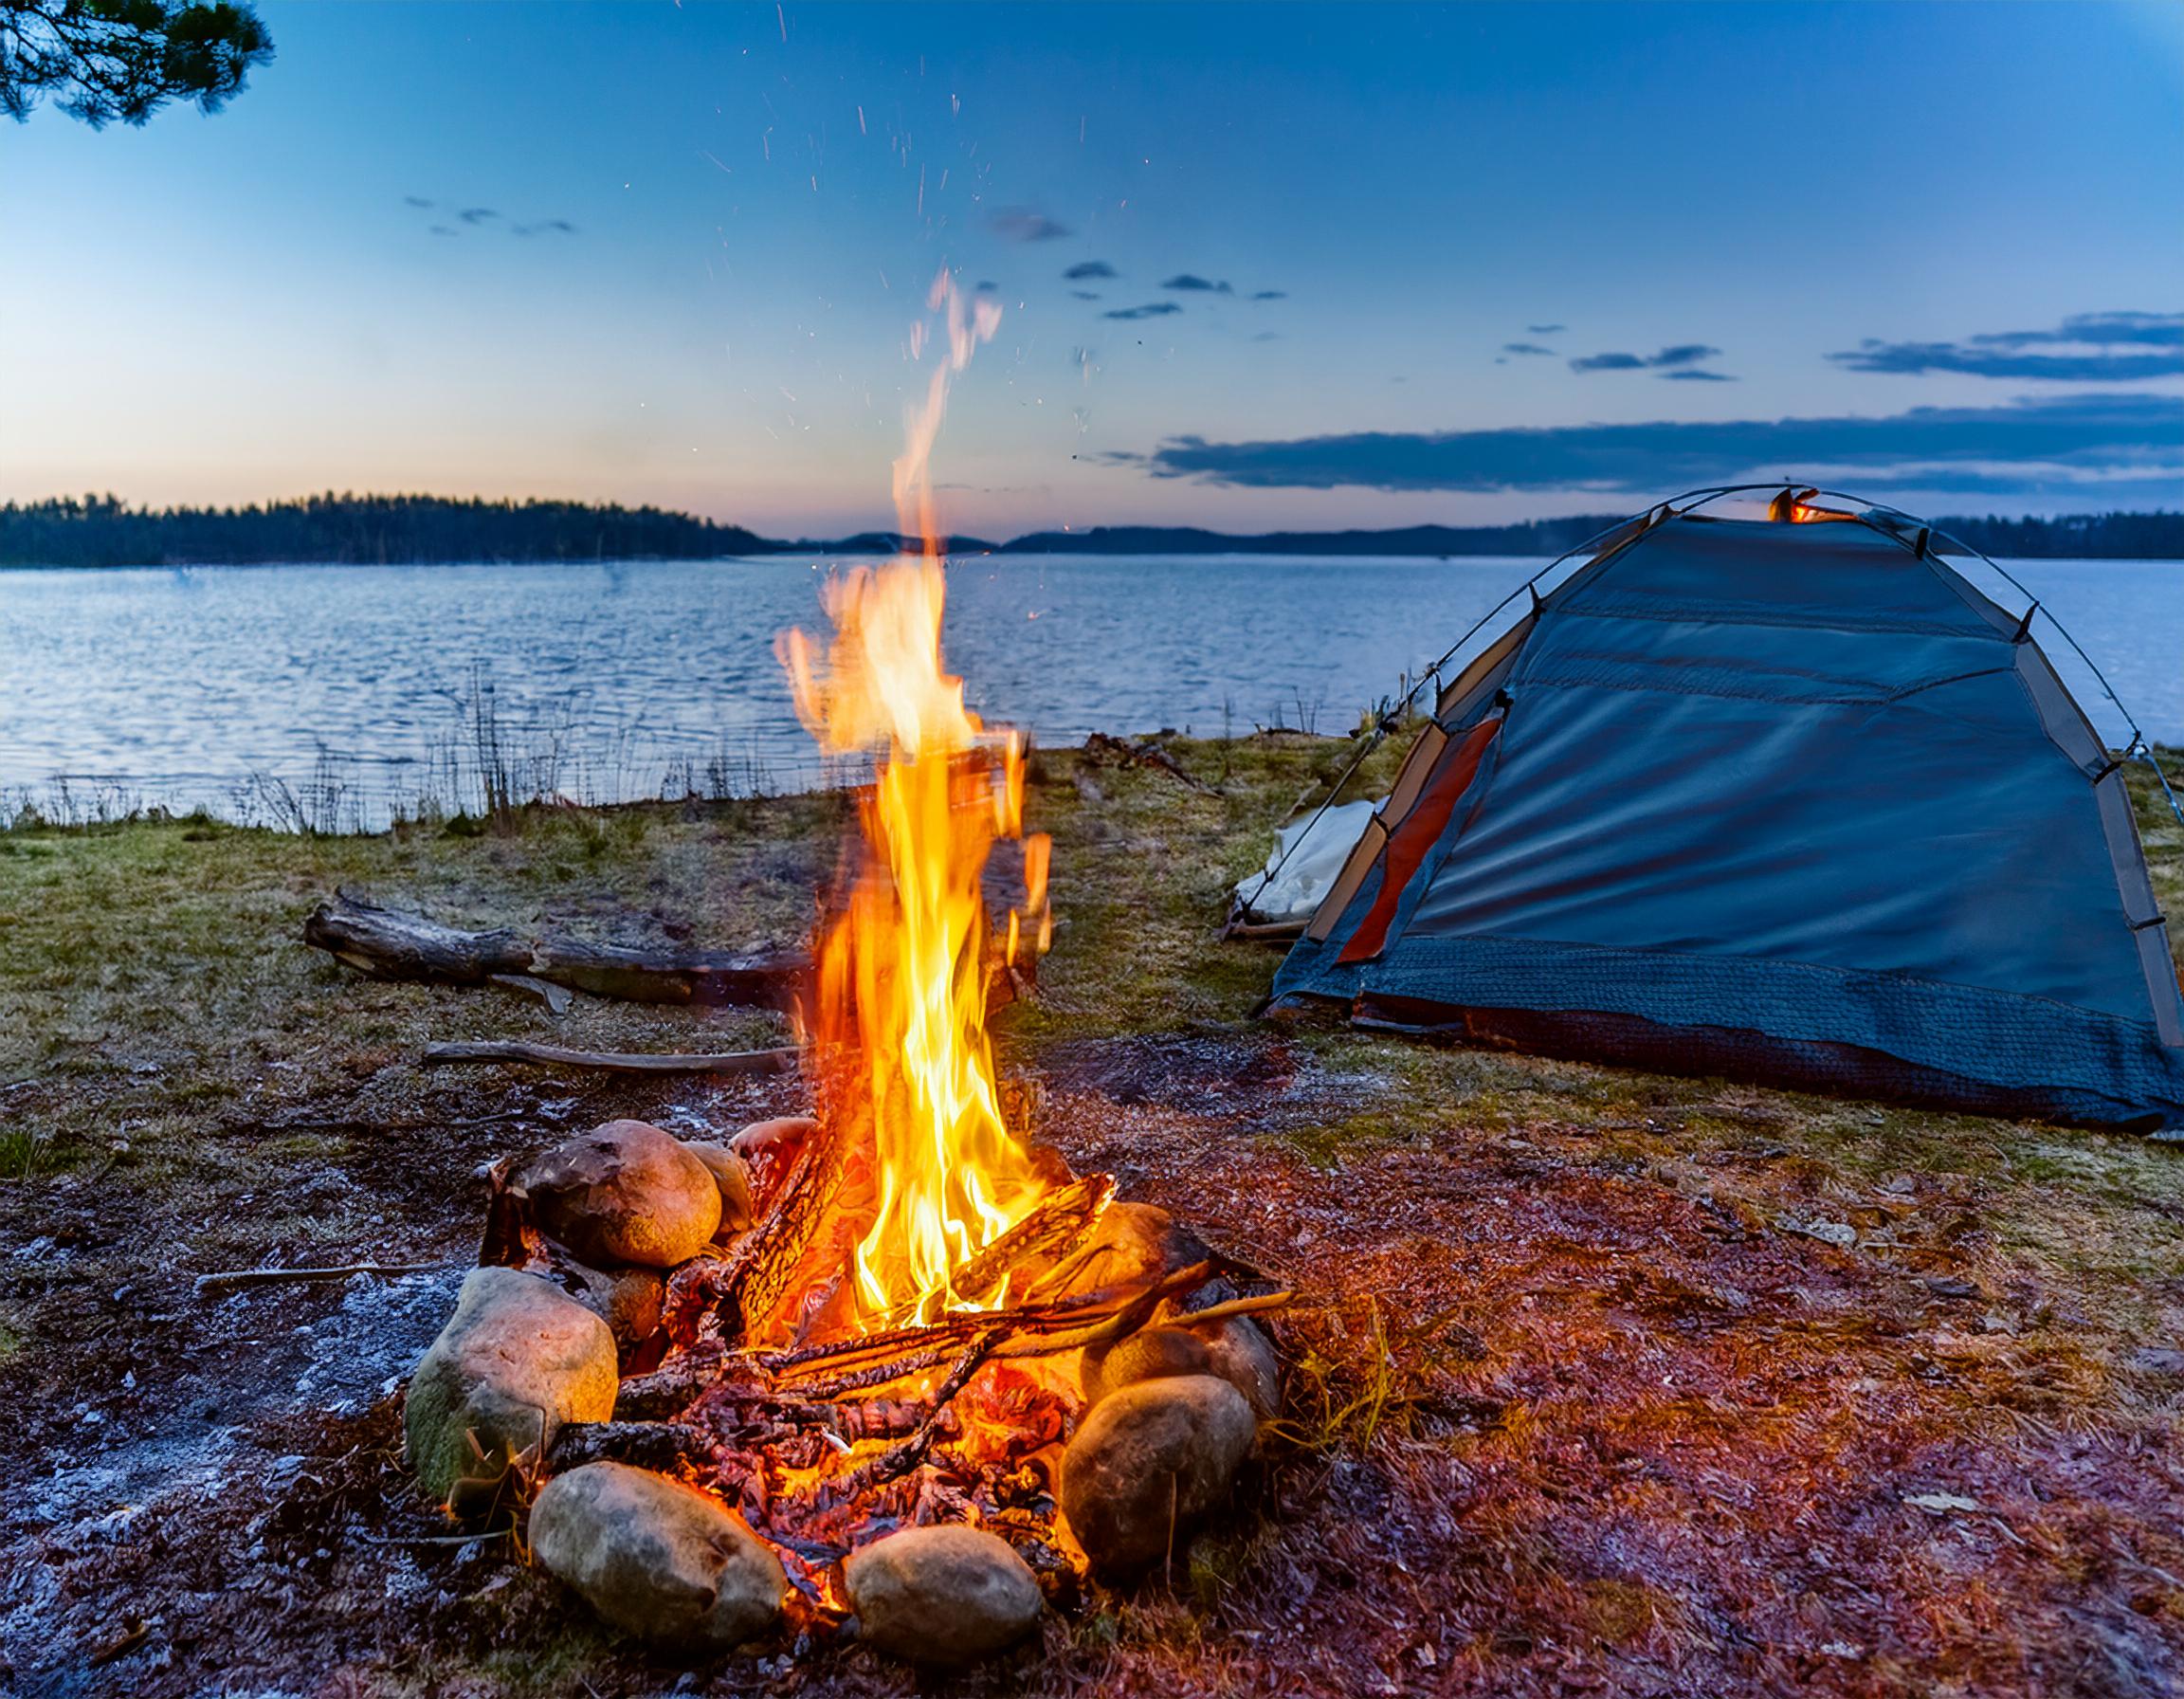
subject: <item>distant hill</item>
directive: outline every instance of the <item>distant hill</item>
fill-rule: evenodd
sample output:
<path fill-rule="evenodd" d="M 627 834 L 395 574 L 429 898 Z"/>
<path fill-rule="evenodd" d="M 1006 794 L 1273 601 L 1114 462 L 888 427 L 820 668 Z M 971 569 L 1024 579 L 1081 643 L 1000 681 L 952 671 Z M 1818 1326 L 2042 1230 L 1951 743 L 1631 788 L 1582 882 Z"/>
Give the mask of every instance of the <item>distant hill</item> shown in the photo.
<path fill-rule="evenodd" d="M 1506 526 L 1455 528 L 1431 525 L 1375 531 L 1298 532 L 1231 535 L 1196 528 L 1135 526 L 1097 527 L 1082 532 L 1044 532 L 1022 537 L 1001 546 L 1000 553 L 1187 555 L 1243 553 L 1279 555 L 1398 556 L 1556 555 L 1618 522 L 1622 515 L 1597 515 L 1533 521 Z"/>
<path fill-rule="evenodd" d="M 835 539 L 774 540 L 744 528 L 649 506 L 331 494 L 237 508 L 136 508 L 110 495 L 0 505 L 0 565 L 90 566 L 288 562 L 367 563 L 512 562 L 642 558 L 699 559 L 775 554 L 880 554 L 903 547 L 903 538 L 875 531 Z M 1624 516 L 1589 515 L 1499 526 L 1227 534 L 1192 527 L 1119 526 L 1032 534 L 998 544 L 965 537 L 947 539 L 950 553 L 1194 555 L 1243 554 L 1354 557 L 1555 556 L 1574 547 Z M 2026 519 L 1965 517 L 1937 521 L 1938 528 L 1993 556 L 2184 559 L 2184 513 L 2163 511 Z"/>

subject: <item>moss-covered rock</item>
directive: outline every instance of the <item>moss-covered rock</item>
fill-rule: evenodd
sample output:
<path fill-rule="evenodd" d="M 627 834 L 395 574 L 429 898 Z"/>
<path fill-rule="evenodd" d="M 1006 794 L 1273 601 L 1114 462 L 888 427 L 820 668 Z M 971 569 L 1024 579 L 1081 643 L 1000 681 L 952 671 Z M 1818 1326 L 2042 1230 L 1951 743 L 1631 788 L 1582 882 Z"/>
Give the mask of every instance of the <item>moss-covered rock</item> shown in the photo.
<path fill-rule="evenodd" d="M 465 1276 L 456 1308 L 412 1375 L 404 1412 L 407 1458 L 428 1493 L 462 1511 L 493 1495 L 510 1468 L 541 1456 L 564 1421 L 606 1421 L 612 1412 L 618 1383 L 615 1342 L 607 1324 L 589 1308 L 536 1276 L 506 1268 L 483 1268 Z"/>

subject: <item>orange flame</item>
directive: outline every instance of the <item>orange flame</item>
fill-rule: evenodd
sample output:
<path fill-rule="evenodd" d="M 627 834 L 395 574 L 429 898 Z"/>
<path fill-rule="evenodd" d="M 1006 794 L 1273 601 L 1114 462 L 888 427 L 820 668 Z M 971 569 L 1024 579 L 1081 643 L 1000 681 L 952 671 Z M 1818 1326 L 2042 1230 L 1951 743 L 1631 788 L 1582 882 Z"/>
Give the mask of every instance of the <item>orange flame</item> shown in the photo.
<path fill-rule="evenodd" d="M 986 1020 L 988 924 L 980 878 L 995 839 L 1021 836 L 1025 763 L 1014 733 L 991 734 L 964 704 L 962 681 L 943 668 L 940 636 L 946 587 L 928 470 L 952 380 L 1000 322 L 997 303 L 965 300 L 944 270 L 930 292 L 929 308 L 944 312 L 948 344 L 908 422 L 906 451 L 894 465 L 895 498 L 905 534 L 915 527 L 921 552 L 831 581 L 823 597 L 834 629 L 822 661 L 802 630 L 786 632 L 781 649 L 802 720 L 830 753 L 878 752 L 875 781 L 860 802 L 862 847 L 845 907 L 823 940 L 810 1040 L 846 1086 L 829 1110 L 867 1121 L 878 1212 L 855 1252 L 858 1308 L 866 1322 L 932 1314 L 979 1297 L 954 1289 L 954 1270 L 1030 1210 L 1046 1187 L 1002 1118 Z M 1008 959 L 1013 960 L 1025 915 L 1034 917 L 1042 948 L 1051 927 L 1046 911 L 1046 840 L 1040 834 L 1026 842 L 1027 905 L 1009 916 Z M 923 326 L 913 332 L 913 358 L 924 352 Z"/>

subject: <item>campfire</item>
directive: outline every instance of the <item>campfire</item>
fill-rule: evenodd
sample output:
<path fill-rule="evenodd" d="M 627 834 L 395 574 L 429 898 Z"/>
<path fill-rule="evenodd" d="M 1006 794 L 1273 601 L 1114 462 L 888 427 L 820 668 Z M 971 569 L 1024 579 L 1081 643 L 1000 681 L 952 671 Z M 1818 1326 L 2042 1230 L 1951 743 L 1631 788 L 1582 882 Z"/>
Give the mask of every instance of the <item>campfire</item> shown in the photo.
<path fill-rule="evenodd" d="M 942 663 L 945 578 L 927 468 L 951 384 L 1000 320 L 995 302 L 966 299 L 943 272 L 928 302 L 944 336 L 894 477 L 899 512 L 923 547 L 829 585 L 826 640 L 790 631 L 779 646 L 802 718 L 830 757 L 870 762 L 795 1018 L 814 1113 L 690 1144 L 643 1123 L 617 1122 L 527 1160 L 496 1167 L 482 1266 L 411 1385 L 410 1452 L 428 1486 L 466 1515 L 529 1507 L 533 1549 L 611 1621 L 667 1649 L 706 1654 L 783 1630 L 820 1637 L 845 1629 L 919 1662 L 956 1663 L 1009 1644 L 1093 1576 L 1122 1578 L 1167 1560 L 1223 1499 L 1277 1398 L 1274 1356 L 1250 1316 L 1287 1296 L 1155 1208 L 1117 1200 L 1108 1176 L 1079 1176 L 1030 1134 L 1028 1093 L 1004 1091 L 988 1030 L 989 1008 L 1019 992 L 1052 938 L 1046 837 L 1024 832 L 1027 753 L 1016 734 L 985 727 Z M 1020 886 L 989 912 L 990 860 L 999 842 L 1020 845 Z"/>

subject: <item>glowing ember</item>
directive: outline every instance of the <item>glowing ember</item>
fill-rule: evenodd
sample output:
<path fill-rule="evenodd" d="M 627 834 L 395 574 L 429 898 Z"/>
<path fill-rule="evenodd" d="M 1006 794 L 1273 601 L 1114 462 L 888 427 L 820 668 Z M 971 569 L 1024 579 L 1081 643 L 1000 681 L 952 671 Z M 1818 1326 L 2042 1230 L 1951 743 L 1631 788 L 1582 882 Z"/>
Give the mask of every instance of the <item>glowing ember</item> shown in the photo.
<path fill-rule="evenodd" d="M 1023 758 L 1015 734 L 989 732 L 964 705 L 962 681 L 943 669 L 940 636 L 946 589 L 928 469 L 952 380 L 999 325 L 1000 308 L 988 299 L 966 300 L 944 270 L 933 285 L 928 306 L 944 316 L 947 344 L 908 423 L 906 450 L 893 469 L 901 528 L 921 539 L 921 552 L 831 582 L 824 599 L 834 628 L 823 658 L 801 630 L 787 633 L 780 648 L 804 722 L 830 753 L 874 753 L 875 781 L 861 800 L 862 850 L 842 910 L 822 940 L 815 1005 L 805 1039 L 828 1085 L 827 1113 L 857 1118 L 871 1161 L 878 1209 L 855 1253 L 858 1312 L 864 1324 L 930 1318 L 943 1308 L 999 1303 L 1003 1294 L 957 1291 L 954 1271 L 1032 1209 L 1048 1188 L 1003 1123 L 986 1025 L 988 930 L 981 878 L 994 841 L 1022 835 Z M 1047 942 L 1046 839 L 1026 841 L 1026 910 L 1010 912 L 1004 960 L 1015 960 L 1028 914 L 1037 949 Z M 913 357 L 926 351 L 922 325 L 912 337 Z"/>

